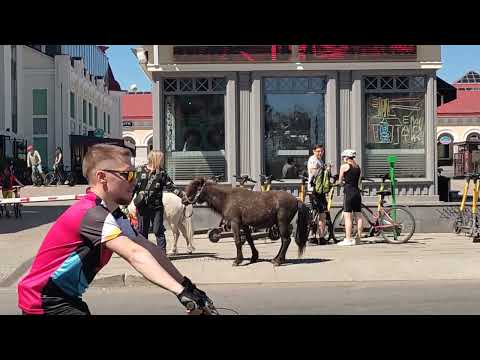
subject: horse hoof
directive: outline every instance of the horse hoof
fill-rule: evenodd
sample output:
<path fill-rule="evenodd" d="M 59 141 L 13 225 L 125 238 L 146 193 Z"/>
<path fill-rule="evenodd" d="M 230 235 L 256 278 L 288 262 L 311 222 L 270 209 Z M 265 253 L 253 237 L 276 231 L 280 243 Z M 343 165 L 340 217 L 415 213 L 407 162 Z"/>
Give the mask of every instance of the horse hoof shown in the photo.
<path fill-rule="evenodd" d="M 277 259 L 274 259 L 270 262 L 274 265 L 272 266 L 280 266 L 285 262 Z"/>
<path fill-rule="evenodd" d="M 252 256 L 251 261 L 250 259 L 250 263 L 256 263 L 258 260 L 258 255 L 256 256 Z"/>
<path fill-rule="evenodd" d="M 239 260 L 235 260 L 232 264 L 232 266 L 235 266 L 233 267 L 238 266 L 241 264 L 242 260 L 238 261 Z"/>
<path fill-rule="evenodd" d="M 188 254 L 192 254 L 193 252 L 192 248 L 191 250 L 190 248 L 187 252 Z"/>

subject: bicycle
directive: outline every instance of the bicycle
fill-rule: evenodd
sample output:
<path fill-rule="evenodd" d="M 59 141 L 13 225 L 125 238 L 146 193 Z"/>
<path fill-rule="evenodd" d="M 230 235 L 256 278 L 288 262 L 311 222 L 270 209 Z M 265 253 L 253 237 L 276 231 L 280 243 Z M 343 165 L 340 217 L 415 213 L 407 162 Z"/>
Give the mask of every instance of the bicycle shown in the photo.
<path fill-rule="evenodd" d="M 472 174 L 467 174 L 463 191 L 462 198 L 460 206 L 459 211 L 455 220 L 454 227 L 455 233 L 459 234 L 463 230 L 467 230 L 466 234 L 471 237 L 478 238 L 480 235 L 479 223 L 478 218 L 478 199 L 480 187 L 480 173 L 474 173 Z M 473 193 L 471 211 L 469 212 L 466 211 L 466 202 L 468 194 L 469 187 L 472 180 L 473 182 Z"/>
<path fill-rule="evenodd" d="M 54 168 L 52 171 L 48 172 L 46 176 L 45 175 L 46 181 L 47 186 L 51 186 L 55 183 L 57 186 L 60 182 L 60 185 L 62 185 L 62 182 L 59 176 L 59 171 Z M 74 172 L 70 171 L 66 171 L 65 173 L 64 171 L 65 179 L 63 182 L 63 184 L 71 186 L 71 187 L 76 185 L 76 177 Z"/>
<path fill-rule="evenodd" d="M 330 210 L 333 203 L 333 198 L 335 190 L 339 185 L 334 183 L 338 180 L 338 175 L 329 177 L 334 180 L 327 195 L 327 211 L 325 211 L 325 223 L 324 236 L 323 236 L 327 243 L 319 245 L 325 245 L 332 241 L 335 243 L 339 242 L 336 238 L 334 230 L 334 223 L 332 220 Z M 310 232 L 314 234 L 315 238 L 318 230 L 318 225 L 320 218 L 321 213 L 317 210 L 318 209 L 311 204 L 311 212 L 312 214 L 310 224 Z M 311 194 L 311 192 L 308 193 Z"/>
<path fill-rule="evenodd" d="M 391 191 L 385 191 L 385 181 L 390 179 L 388 173 L 382 177 L 382 181 L 380 189 L 377 193 L 379 196 L 375 212 L 362 203 L 361 206 L 361 212 L 365 221 L 364 232 L 368 235 L 357 234 L 356 223 L 356 219 L 353 220 L 352 232 L 352 236 L 357 236 L 361 238 L 367 238 L 381 235 L 386 242 L 396 244 L 405 243 L 412 237 L 415 230 L 415 220 L 407 206 L 399 205 L 385 205 L 385 197 L 392 195 Z M 335 238 L 344 240 L 345 236 L 345 226 L 343 218 L 343 206 L 334 218 L 334 226 Z M 367 181 L 374 181 L 371 179 L 361 178 Z M 360 192 L 366 193 L 364 190 Z"/>
<path fill-rule="evenodd" d="M 38 166 L 32 166 L 32 182 L 34 186 L 40 186 L 44 184 L 44 180 L 37 167 Z"/>

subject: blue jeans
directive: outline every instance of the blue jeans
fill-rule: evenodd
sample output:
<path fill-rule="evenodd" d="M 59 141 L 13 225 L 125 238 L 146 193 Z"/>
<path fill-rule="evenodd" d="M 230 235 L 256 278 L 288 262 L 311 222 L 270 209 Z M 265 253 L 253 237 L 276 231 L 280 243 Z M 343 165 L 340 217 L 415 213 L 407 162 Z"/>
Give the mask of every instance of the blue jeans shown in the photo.
<path fill-rule="evenodd" d="M 166 247 L 165 228 L 163 225 L 163 213 L 164 211 L 163 208 L 159 210 L 148 210 L 150 209 L 143 210 L 141 214 L 139 214 L 138 219 L 139 232 L 147 239 L 149 234 L 150 224 L 153 223 L 153 232 L 156 236 L 157 246 L 161 248 L 166 253 Z"/>

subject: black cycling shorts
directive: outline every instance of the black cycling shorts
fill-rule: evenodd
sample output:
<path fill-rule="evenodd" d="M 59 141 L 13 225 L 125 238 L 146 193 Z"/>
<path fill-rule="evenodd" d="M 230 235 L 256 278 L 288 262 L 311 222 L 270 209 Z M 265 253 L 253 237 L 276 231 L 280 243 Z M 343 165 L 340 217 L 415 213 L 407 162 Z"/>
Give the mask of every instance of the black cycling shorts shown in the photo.
<path fill-rule="evenodd" d="M 321 194 L 314 192 L 310 195 L 310 201 L 312 205 L 312 208 L 321 213 L 327 211 L 327 202 L 326 197 L 324 193 Z"/>
<path fill-rule="evenodd" d="M 358 189 L 345 187 L 344 198 L 344 212 L 348 213 L 355 212 L 361 212 L 361 204 L 362 200 L 360 191 Z"/>

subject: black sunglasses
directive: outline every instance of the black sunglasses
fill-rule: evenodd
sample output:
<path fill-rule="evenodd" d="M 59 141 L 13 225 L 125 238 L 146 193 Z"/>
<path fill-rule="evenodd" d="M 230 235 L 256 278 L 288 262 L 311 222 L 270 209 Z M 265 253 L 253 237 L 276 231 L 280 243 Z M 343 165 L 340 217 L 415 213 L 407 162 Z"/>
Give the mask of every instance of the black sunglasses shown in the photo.
<path fill-rule="evenodd" d="M 105 169 L 100 170 L 103 171 L 107 171 L 105 172 L 115 173 L 121 175 L 123 179 L 129 182 L 130 183 L 134 181 L 136 177 L 136 171 L 132 170 L 128 171 L 124 171 Z"/>

